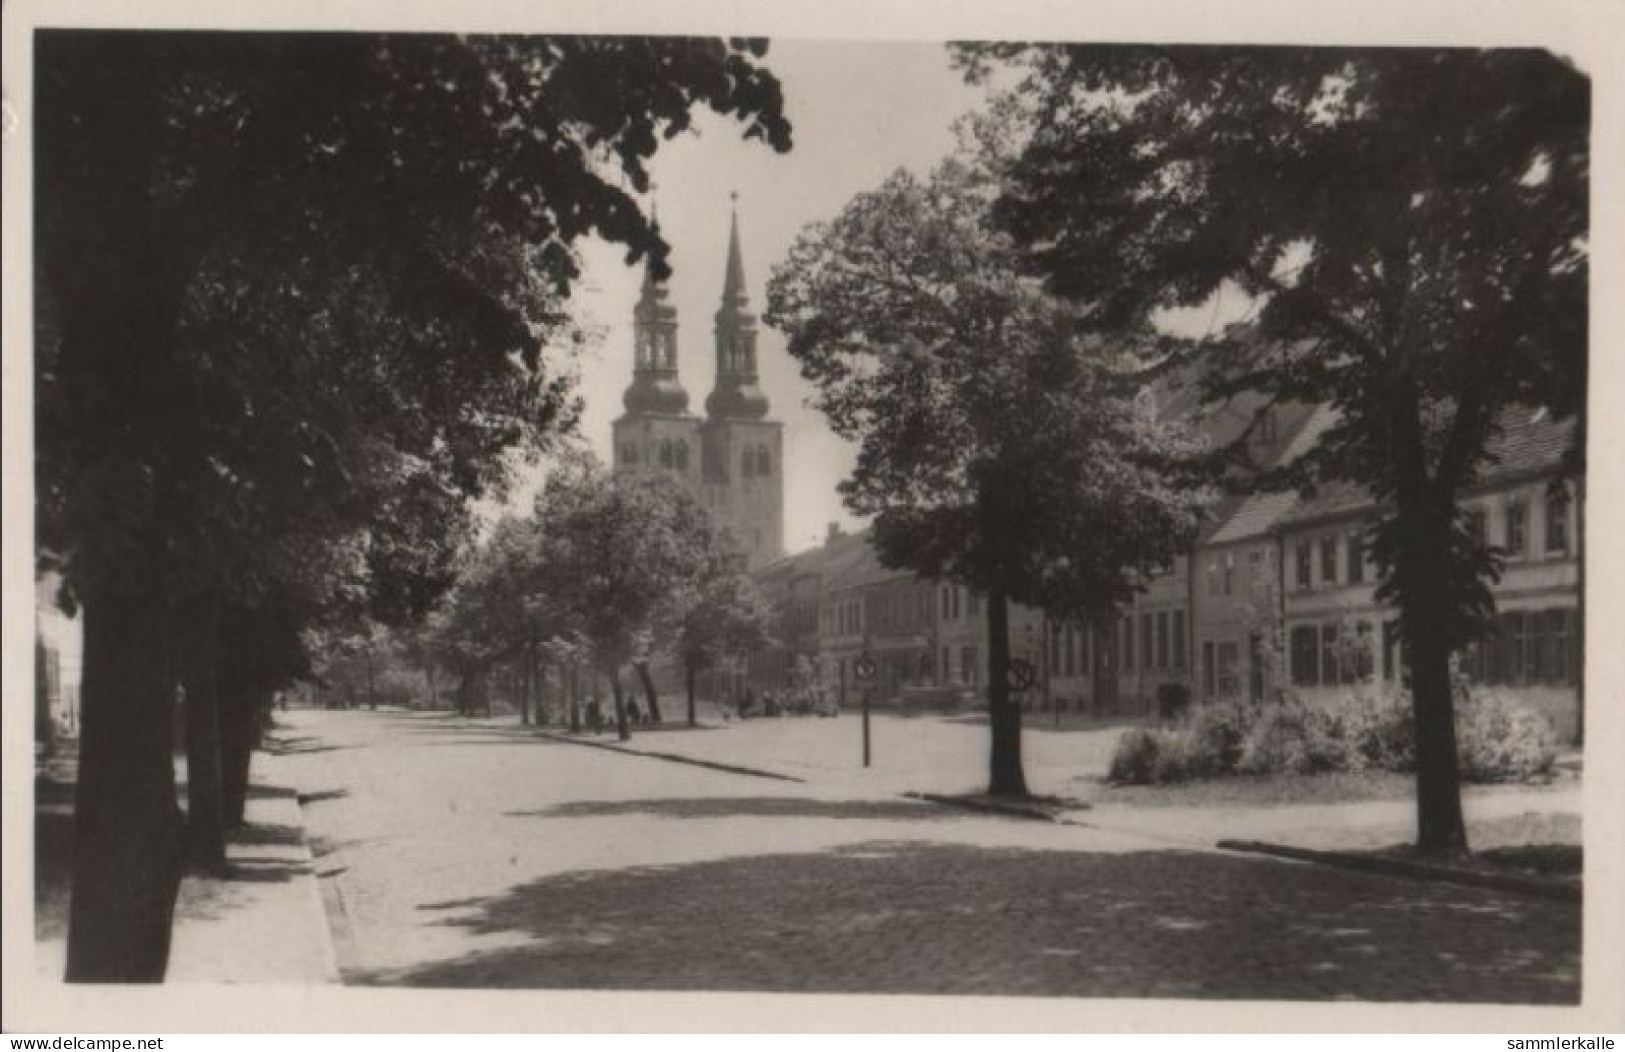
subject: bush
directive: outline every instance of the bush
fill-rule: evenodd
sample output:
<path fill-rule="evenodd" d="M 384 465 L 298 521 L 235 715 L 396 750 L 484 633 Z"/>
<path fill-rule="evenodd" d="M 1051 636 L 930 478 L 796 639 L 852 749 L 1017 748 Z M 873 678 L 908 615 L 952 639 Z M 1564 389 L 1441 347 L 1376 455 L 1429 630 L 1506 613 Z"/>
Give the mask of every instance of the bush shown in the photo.
<path fill-rule="evenodd" d="M 1189 719 L 1190 752 L 1193 777 L 1215 777 L 1232 773 L 1240 761 L 1248 728 L 1255 718 L 1253 709 L 1233 703 L 1201 707 Z"/>
<path fill-rule="evenodd" d="M 1175 721 L 1127 730 L 1117 742 L 1107 780 L 1120 784 L 1159 784 L 1243 774 L 1260 776 L 1366 770 L 1408 772 L 1415 769 L 1415 744 L 1410 697 L 1406 691 L 1390 689 L 1377 692 L 1358 692 L 1335 704 L 1307 704 L 1294 700 L 1263 706 L 1237 702 L 1200 706 Z M 1462 778 L 1469 782 L 1509 781 L 1549 775 L 1559 750 L 1557 732 L 1541 714 L 1510 698 L 1476 689 L 1458 695 L 1456 716 Z"/>
<path fill-rule="evenodd" d="M 1522 780 L 1550 774 L 1558 753 L 1558 735 L 1544 715 L 1494 692 L 1478 690 L 1469 693 L 1465 703 L 1459 702 L 1456 717 L 1460 769 L 1465 780 L 1479 782 Z"/>
<path fill-rule="evenodd" d="M 1109 768 L 1108 781 L 1120 784 L 1153 784 L 1158 750 L 1157 737 L 1152 729 L 1137 727 L 1128 730 L 1118 739 Z"/>
<path fill-rule="evenodd" d="M 1352 696 L 1343 712 L 1345 731 L 1345 767 L 1351 771 L 1372 770 L 1407 772 L 1414 770 L 1415 750 L 1410 697 L 1403 690 L 1389 689 L 1375 694 L 1359 692 Z"/>

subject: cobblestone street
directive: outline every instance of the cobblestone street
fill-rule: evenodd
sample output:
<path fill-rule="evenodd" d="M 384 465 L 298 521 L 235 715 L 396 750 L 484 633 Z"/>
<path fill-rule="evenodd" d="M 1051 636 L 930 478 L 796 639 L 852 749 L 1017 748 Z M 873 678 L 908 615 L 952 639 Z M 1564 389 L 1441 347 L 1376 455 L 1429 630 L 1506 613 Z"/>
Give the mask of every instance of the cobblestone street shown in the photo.
<path fill-rule="evenodd" d="M 603 988 L 1569 1003 L 1579 995 L 1580 911 L 1573 905 L 1215 852 L 1199 841 L 1160 836 L 1152 814 L 1143 834 L 973 815 L 851 788 L 772 781 L 540 739 L 526 733 L 415 713 L 287 713 L 285 768 L 298 782 L 347 982 L 473 987 Z"/>

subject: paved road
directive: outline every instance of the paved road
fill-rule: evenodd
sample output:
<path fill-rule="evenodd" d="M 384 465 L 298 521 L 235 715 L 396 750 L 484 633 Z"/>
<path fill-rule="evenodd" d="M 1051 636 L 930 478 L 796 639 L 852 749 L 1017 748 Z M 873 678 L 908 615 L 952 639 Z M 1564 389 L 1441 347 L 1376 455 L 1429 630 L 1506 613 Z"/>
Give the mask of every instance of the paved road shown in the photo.
<path fill-rule="evenodd" d="M 285 764 L 306 795 L 305 817 L 338 920 L 340 963 L 349 982 L 464 987 L 610 988 L 1567 1003 L 1579 997 L 1579 910 L 1569 905 L 1226 854 L 1141 835 L 964 814 L 927 804 L 723 773 L 423 715 L 295 712 Z"/>

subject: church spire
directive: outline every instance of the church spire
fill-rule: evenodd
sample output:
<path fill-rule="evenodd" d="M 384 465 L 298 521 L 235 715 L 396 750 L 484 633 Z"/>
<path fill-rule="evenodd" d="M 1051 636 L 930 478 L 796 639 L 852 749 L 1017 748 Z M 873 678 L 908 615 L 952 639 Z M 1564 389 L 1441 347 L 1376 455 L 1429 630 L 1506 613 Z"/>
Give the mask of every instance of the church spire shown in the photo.
<path fill-rule="evenodd" d="M 748 295 L 740 246 L 736 192 L 730 195 L 732 202 L 727 260 L 720 306 L 715 316 L 716 385 L 706 402 L 707 414 L 713 418 L 757 420 L 766 416 L 769 408 L 768 400 L 757 385 L 756 318 L 748 309 Z"/>

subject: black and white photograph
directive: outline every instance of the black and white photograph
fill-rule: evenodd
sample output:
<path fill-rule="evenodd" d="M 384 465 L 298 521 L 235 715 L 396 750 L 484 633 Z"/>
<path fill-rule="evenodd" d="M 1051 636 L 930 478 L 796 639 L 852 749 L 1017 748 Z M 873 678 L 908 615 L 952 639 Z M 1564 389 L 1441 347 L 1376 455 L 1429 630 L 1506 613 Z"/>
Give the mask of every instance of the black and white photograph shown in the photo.
<path fill-rule="evenodd" d="M 1407 41 L 1398 4 L 1388 32 L 1265 34 L 1248 18 L 1092 31 L 1083 5 L 1051 24 L 1027 9 L 943 18 L 896 4 L 869 29 L 733 8 L 687 19 L 650 5 L 550 21 L 547 5 L 399 16 L 371 7 L 263 24 L 248 10 L 145 19 L 138 8 L 58 19 L 39 3 L 6 42 L 6 977 L 7 1031 L 119 1030 L 125 995 L 161 1002 L 154 1030 L 368 1029 L 728 1029 L 727 1006 L 682 1022 L 675 1007 L 733 994 L 755 1030 L 863 1029 L 856 1011 L 892 1005 L 887 1028 L 956 1028 L 972 1006 L 1021 1029 L 1490 1029 L 1621 1028 L 1619 679 L 1606 548 L 1619 516 L 1605 310 L 1602 172 L 1605 56 L 1556 16 L 1552 34 L 1499 35 L 1458 16 Z M 231 988 L 252 1007 L 231 1016 L 194 991 Z"/>

